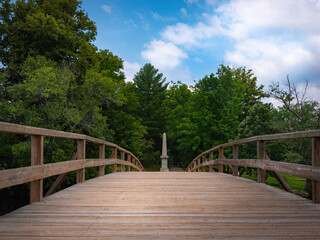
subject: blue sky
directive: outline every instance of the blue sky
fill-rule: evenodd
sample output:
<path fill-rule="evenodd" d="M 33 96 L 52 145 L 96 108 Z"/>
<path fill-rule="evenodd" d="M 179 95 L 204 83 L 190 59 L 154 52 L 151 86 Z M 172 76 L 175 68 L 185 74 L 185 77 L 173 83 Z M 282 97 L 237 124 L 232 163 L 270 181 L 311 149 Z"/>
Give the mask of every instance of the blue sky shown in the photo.
<path fill-rule="evenodd" d="M 320 0 L 231 0 L 227 1 L 207 0 L 84 0 L 82 6 L 92 20 L 96 22 L 98 30 L 98 34 L 94 44 L 100 49 L 108 49 L 124 60 L 124 70 L 128 81 L 131 81 L 134 75 L 145 63 L 150 62 L 164 74 L 168 81 L 180 81 L 189 85 L 205 76 L 215 72 L 221 63 L 236 67 L 245 66 L 253 71 L 258 78 L 258 83 L 265 85 L 267 90 L 270 83 L 274 81 L 284 82 L 287 74 L 300 90 L 303 86 L 306 78 L 310 81 L 308 98 L 314 100 L 320 100 Z"/>

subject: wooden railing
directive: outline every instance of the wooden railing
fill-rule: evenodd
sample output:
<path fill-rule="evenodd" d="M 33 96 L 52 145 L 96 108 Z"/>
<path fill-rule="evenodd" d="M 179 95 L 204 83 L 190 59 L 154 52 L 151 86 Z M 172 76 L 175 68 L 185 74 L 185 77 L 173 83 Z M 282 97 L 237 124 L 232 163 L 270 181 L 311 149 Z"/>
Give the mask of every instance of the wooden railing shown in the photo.
<path fill-rule="evenodd" d="M 265 183 L 266 177 L 266 170 L 272 171 L 275 176 L 279 181 L 286 191 L 291 191 L 290 187 L 280 173 L 284 173 L 312 180 L 312 198 L 314 203 L 320 203 L 320 130 L 297 132 L 281 134 L 267 135 L 252 137 L 231 142 L 219 145 L 204 152 L 197 156 L 189 165 L 186 170 L 187 172 L 204 171 L 208 168 L 210 172 L 214 171 L 213 166 L 214 165 L 218 164 L 218 172 L 224 172 L 224 165 L 227 165 L 232 170 L 234 177 L 239 175 L 238 167 L 241 166 L 257 168 L 257 181 L 261 183 Z M 312 166 L 297 164 L 293 164 L 270 160 L 266 152 L 266 141 L 277 140 L 297 139 L 299 138 L 312 138 Z M 249 143 L 256 142 L 257 144 L 257 159 L 239 159 L 239 145 Z M 233 159 L 226 159 L 223 152 L 225 147 L 232 147 L 233 151 Z M 213 153 L 218 150 L 218 159 L 213 160 Z"/>
<path fill-rule="evenodd" d="M 41 201 L 43 197 L 43 179 L 51 176 L 58 175 L 59 176 L 45 196 L 47 196 L 53 193 L 63 180 L 68 172 L 77 170 L 77 183 L 85 181 L 85 167 L 99 167 L 99 171 L 98 176 L 103 176 L 105 173 L 105 167 L 112 164 L 112 172 L 117 172 L 117 165 L 121 166 L 120 171 L 145 171 L 140 161 L 131 152 L 126 150 L 115 144 L 85 135 L 60 131 L 32 127 L 2 122 L 0 122 L 0 132 L 17 134 L 30 135 L 31 137 L 31 166 L 5 170 L 0 170 L 0 189 L 28 182 L 31 182 L 30 187 L 30 203 L 34 202 Z M 77 140 L 77 151 L 70 161 L 46 164 L 43 164 L 43 155 L 44 151 L 43 146 L 43 141 L 44 137 L 51 137 Z M 99 144 L 99 159 L 86 159 L 86 142 L 89 142 Z M 112 148 L 112 153 L 110 158 L 105 159 L 105 146 Z M 118 152 L 120 152 L 120 159 L 118 159 Z"/>

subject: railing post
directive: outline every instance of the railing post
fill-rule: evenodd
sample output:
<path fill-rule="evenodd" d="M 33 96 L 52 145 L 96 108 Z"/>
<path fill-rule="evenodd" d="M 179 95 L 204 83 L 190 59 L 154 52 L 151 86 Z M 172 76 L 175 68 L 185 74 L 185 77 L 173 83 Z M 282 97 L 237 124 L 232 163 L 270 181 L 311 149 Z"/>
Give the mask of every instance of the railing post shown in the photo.
<path fill-rule="evenodd" d="M 312 138 L 312 166 L 320 167 L 320 137 L 314 137 L 316 138 Z M 312 181 L 312 199 L 314 203 L 319 204 L 320 204 L 320 181 Z"/>
<path fill-rule="evenodd" d="M 259 160 L 263 160 L 267 159 L 266 154 L 266 142 L 263 140 L 261 140 L 257 142 L 257 156 Z M 261 169 L 257 168 L 257 182 L 261 183 L 265 183 L 266 179 L 266 171 L 263 169 Z"/>
<path fill-rule="evenodd" d="M 206 161 L 206 156 L 204 153 L 202 156 L 202 163 L 205 163 Z M 206 172 L 206 168 L 204 165 L 202 168 L 203 173 L 204 172 Z"/>
<path fill-rule="evenodd" d="M 210 152 L 209 155 L 209 161 L 213 160 L 213 152 Z M 209 168 L 209 172 L 214 172 L 213 167 L 213 165 L 210 165 Z"/>
<path fill-rule="evenodd" d="M 115 147 L 112 148 L 112 153 L 111 158 L 117 159 L 117 148 Z M 117 164 L 113 164 L 112 167 L 112 173 L 116 172 L 117 170 Z"/>
<path fill-rule="evenodd" d="M 128 154 L 127 156 L 127 160 L 130 164 L 131 162 L 131 154 Z M 128 170 L 130 173 L 131 169 L 131 166 L 128 166 L 127 168 L 127 172 Z"/>
<path fill-rule="evenodd" d="M 133 156 L 132 161 L 132 162 L 135 166 L 136 164 L 136 160 Z M 135 172 L 137 170 L 134 168 L 132 168 L 133 172 Z"/>
<path fill-rule="evenodd" d="M 223 153 L 223 149 L 221 146 L 219 149 L 219 159 L 225 159 L 225 157 Z M 223 173 L 224 171 L 224 164 L 220 164 L 219 162 L 219 172 Z"/>
<path fill-rule="evenodd" d="M 77 159 L 85 159 L 85 156 L 86 144 L 85 140 L 77 140 Z M 84 182 L 85 180 L 85 168 L 84 168 L 77 170 L 77 183 Z"/>
<path fill-rule="evenodd" d="M 197 167 L 196 166 L 196 162 L 197 160 L 193 162 L 193 168 Z M 193 170 L 196 171 L 198 170 Z"/>
<path fill-rule="evenodd" d="M 105 146 L 104 144 L 100 144 L 99 147 L 99 159 L 105 159 Z M 103 176 L 105 173 L 105 165 L 103 166 L 99 166 L 99 172 L 98 176 Z"/>
<path fill-rule="evenodd" d="M 121 154 L 121 160 L 123 160 L 124 162 L 125 158 L 125 152 L 122 151 Z M 122 163 L 121 166 L 121 172 L 125 172 L 125 167 Z"/>
<path fill-rule="evenodd" d="M 197 172 L 201 172 L 201 168 L 199 167 L 201 163 L 201 158 L 200 156 L 197 160 L 197 164 L 198 168 L 197 167 Z"/>
<path fill-rule="evenodd" d="M 37 135 L 31 135 L 31 166 L 36 165 L 42 165 L 43 163 L 43 136 Z M 39 179 L 39 180 L 32 181 L 30 184 L 30 203 L 37 202 L 41 201 L 43 197 L 43 179 Z"/>
<path fill-rule="evenodd" d="M 239 149 L 238 145 L 234 145 L 233 148 L 233 159 L 237 159 L 239 158 L 238 154 L 239 155 L 238 151 Z M 233 176 L 239 176 L 238 167 L 239 166 L 232 165 L 233 171 Z"/>

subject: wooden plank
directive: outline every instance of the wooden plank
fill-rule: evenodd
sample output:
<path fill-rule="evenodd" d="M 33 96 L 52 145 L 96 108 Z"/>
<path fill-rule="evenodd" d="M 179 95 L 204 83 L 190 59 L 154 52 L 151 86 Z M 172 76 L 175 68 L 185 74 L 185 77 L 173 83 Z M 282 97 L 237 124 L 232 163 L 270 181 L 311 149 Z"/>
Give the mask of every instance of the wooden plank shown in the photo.
<path fill-rule="evenodd" d="M 131 154 L 127 154 L 127 162 L 130 163 L 131 163 Z M 131 170 L 131 166 L 128 166 L 127 171 L 130 172 Z"/>
<path fill-rule="evenodd" d="M 219 159 L 225 159 L 224 153 L 223 152 L 223 148 L 219 148 Z M 222 161 L 220 164 L 219 162 L 219 172 L 222 173 L 224 172 L 224 165 Z"/>
<path fill-rule="evenodd" d="M 234 141 L 223 144 L 218 145 L 204 152 L 199 154 L 195 159 L 196 159 L 203 154 L 206 154 L 219 150 L 219 148 L 233 147 L 235 145 L 239 145 L 247 143 L 255 142 L 260 141 L 283 140 L 292 139 L 307 138 L 311 138 L 320 137 L 320 130 L 310 130 L 308 131 L 304 131 L 287 133 L 268 135 L 264 135 L 251 137 Z"/>
<path fill-rule="evenodd" d="M 213 160 L 213 152 L 210 152 L 209 155 L 209 161 Z M 209 172 L 214 172 L 213 166 L 211 164 L 209 167 Z"/>
<path fill-rule="evenodd" d="M 113 147 L 115 148 L 112 148 L 112 153 L 111 158 L 117 159 L 117 148 Z M 112 167 L 112 173 L 117 172 L 117 164 L 113 164 Z"/>
<path fill-rule="evenodd" d="M 85 140 L 77 140 L 77 158 L 80 159 L 85 159 L 86 144 Z M 77 183 L 84 182 L 85 180 L 85 168 L 84 168 L 77 170 Z"/>
<path fill-rule="evenodd" d="M 285 179 L 280 173 L 273 171 L 271 171 L 274 176 L 278 181 L 281 185 L 285 191 L 292 193 L 293 193 L 293 191 Z M 267 154 L 265 155 L 267 160 L 271 160 Z"/>
<path fill-rule="evenodd" d="M 31 135 L 31 166 L 40 165 L 44 164 L 43 163 L 43 136 L 35 135 Z M 43 197 L 43 179 L 41 178 L 42 179 L 35 180 L 30 183 L 30 203 L 37 202 L 41 201 Z"/>
<path fill-rule="evenodd" d="M 246 159 L 215 159 L 217 160 L 207 161 L 205 164 L 206 166 L 218 164 L 220 163 L 236 165 L 237 166 L 244 166 L 264 169 L 267 170 L 283 173 L 300 177 L 312 180 L 320 181 L 320 167 L 304 165 L 300 164 L 295 164 L 268 160 Z"/>
<path fill-rule="evenodd" d="M 28 135 L 39 135 L 47 137 L 65 138 L 70 139 L 81 140 L 85 140 L 88 142 L 90 142 L 98 144 L 103 144 L 109 147 L 116 147 L 121 151 L 125 151 L 123 152 L 131 154 L 134 156 L 131 152 L 113 143 L 81 134 L 72 133 L 70 132 L 66 132 L 55 130 L 40 128 L 27 126 L 16 124 L 8 123 L 4 122 L 0 122 L 0 132 L 19 134 Z"/>
<path fill-rule="evenodd" d="M 318 137 L 312 139 L 312 166 L 316 167 L 320 167 L 320 137 Z M 319 204 L 320 204 L 320 181 L 318 180 L 313 180 L 312 183 L 312 198 L 314 203 Z"/>
<path fill-rule="evenodd" d="M 233 148 L 233 159 L 238 159 L 239 157 L 239 149 L 238 145 L 234 145 Z M 234 165 L 232 165 L 233 169 L 233 176 L 239 176 L 239 173 L 238 166 Z"/>
<path fill-rule="evenodd" d="M 266 157 L 266 142 L 263 140 L 259 140 L 261 141 L 257 141 L 257 158 L 260 160 L 268 159 Z M 265 169 L 257 168 L 257 182 L 261 183 L 265 183 L 266 179 L 266 173 Z"/>
<path fill-rule="evenodd" d="M 47 197 L 41 202 L 29 205 L 11 213 L 0 217 L 0 239 L 140 239 L 190 239 L 297 239 L 318 239 L 320 235 L 320 208 L 310 201 L 275 188 L 249 180 L 231 176 L 226 174 L 203 172 L 199 173 L 171 172 L 167 173 L 153 172 L 136 173 L 130 172 L 123 173 L 119 172 L 88 180 Z"/>
<path fill-rule="evenodd" d="M 206 154 L 203 154 L 202 157 L 202 161 L 200 162 L 205 163 L 206 161 Z M 203 166 L 202 169 L 203 172 L 206 172 L 206 166 Z"/>
<path fill-rule="evenodd" d="M 104 144 L 100 144 L 99 147 L 99 159 L 105 159 L 105 146 Z M 102 176 L 105 175 L 105 165 L 101 166 L 99 166 L 99 172 L 98 176 Z"/>
<path fill-rule="evenodd" d="M 45 197 L 49 196 L 49 195 L 53 194 L 63 181 L 67 175 L 69 173 L 67 172 L 60 174 L 53 184 L 52 185 L 48 191 L 45 195 Z M 72 160 L 76 160 L 77 158 L 77 152 L 76 152 L 71 159 Z"/>
<path fill-rule="evenodd" d="M 122 151 L 121 154 L 121 160 L 125 161 L 125 152 Z M 125 167 L 124 169 L 125 165 L 121 164 L 120 170 L 121 172 L 125 172 Z"/>

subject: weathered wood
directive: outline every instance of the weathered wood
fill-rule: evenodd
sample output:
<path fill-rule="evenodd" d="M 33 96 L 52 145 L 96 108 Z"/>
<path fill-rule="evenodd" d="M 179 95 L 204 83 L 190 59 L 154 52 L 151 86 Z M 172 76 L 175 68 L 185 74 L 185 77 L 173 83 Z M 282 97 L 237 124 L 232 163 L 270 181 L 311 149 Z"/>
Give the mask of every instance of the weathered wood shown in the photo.
<path fill-rule="evenodd" d="M 77 158 L 80 159 L 85 159 L 86 144 L 85 140 L 77 140 Z M 85 168 L 84 168 L 77 170 L 77 183 L 84 182 L 85 180 Z"/>
<path fill-rule="evenodd" d="M 91 137 L 86 135 L 73 133 L 54 130 L 41 128 L 27 126 L 15 124 L 8 123 L 4 122 L 0 122 L 0 132 L 11 133 L 27 135 L 40 135 L 46 137 L 50 137 L 63 138 L 79 140 L 85 140 L 88 142 L 99 144 L 103 144 L 109 147 L 117 147 L 118 151 L 123 151 L 126 153 L 134 155 L 129 151 L 113 143 L 99 139 Z"/>
<path fill-rule="evenodd" d="M 212 160 L 213 160 L 213 152 L 210 152 L 209 155 L 209 161 Z M 214 172 L 213 166 L 211 164 L 209 167 L 209 172 Z"/>
<path fill-rule="evenodd" d="M 266 154 L 266 142 L 263 140 L 261 140 L 257 142 L 257 157 L 260 161 L 261 160 L 267 159 Z M 257 168 L 257 181 L 260 183 L 265 183 L 266 179 L 266 171 L 263 169 Z"/>
<path fill-rule="evenodd" d="M 238 159 L 239 157 L 239 149 L 238 145 L 234 145 L 233 148 L 233 159 Z M 239 176 L 238 166 L 232 165 L 233 169 L 233 176 Z"/>
<path fill-rule="evenodd" d="M 202 163 L 205 163 L 206 161 L 206 154 L 203 154 L 202 157 Z M 202 169 L 203 172 L 206 172 L 206 166 L 203 166 Z"/>
<path fill-rule="evenodd" d="M 312 166 L 316 167 L 320 167 L 320 137 L 318 137 L 312 139 Z M 318 180 L 314 180 L 312 183 L 312 198 L 314 203 L 319 204 L 320 204 L 320 181 Z"/>
<path fill-rule="evenodd" d="M 95 167 L 112 165 L 117 164 L 122 164 L 130 167 L 139 171 L 143 171 L 135 165 L 129 162 L 116 159 L 78 159 L 80 160 L 69 161 L 40 165 L 36 165 L 32 166 L 13 169 L 3 170 L 0 171 L 0 189 L 28 182 L 34 181 L 45 178 L 60 174 L 66 173 L 88 167 Z"/>
<path fill-rule="evenodd" d="M 55 191 L 56 193 L 56 190 L 61 184 L 67 175 L 69 173 L 67 172 L 60 174 L 58 177 L 52 185 L 45 195 L 45 197 L 46 197 L 54 193 Z M 72 160 L 76 160 L 77 158 L 77 152 L 76 152 L 71 159 Z"/>
<path fill-rule="evenodd" d="M 111 158 L 113 158 L 117 159 L 117 148 L 112 148 L 112 153 Z M 112 165 L 112 173 L 117 172 L 117 164 L 113 164 L 115 165 Z"/>
<path fill-rule="evenodd" d="M 277 172 L 273 171 L 271 171 L 271 172 L 281 185 L 285 191 L 292 193 L 294 193 L 293 191 L 287 182 L 281 174 Z"/>
<path fill-rule="evenodd" d="M 105 146 L 104 144 L 100 144 L 99 147 L 99 159 L 105 159 Z M 101 166 L 99 166 L 99 172 L 98 176 L 102 176 L 105 175 L 105 165 Z"/>
<path fill-rule="evenodd" d="M 285 191 L 292 193 L 293 193 L 293 191 L 285 179 L 279 172 L 271 171 L 274 176 L 278 181 Z M 267 160 L 271 160 L 267 154 L 266 153 L 266 158 Z"/>
<path fill-rule="evenodd" d="M 231 147 L 235 145 L 241 145 L 247 143 L 255 142 L 260 141 L 283 140 L 292 139 L 307 138 L 320 137 L 320 130 L 311 130 L 309 131 L 304 131 L 288 133 L 277 134 L 269 135 L 264 135 L 246 138 L 230 142 L 223 144 L 218 145 L 200 154 L 199 155 L 198 157 L 204 153 L 208 153 L 212 151 L 215 151 L 221 148 Z"/>
<path fill-rule="evenodd" d="M 72 239 L 118 239 L 128 239 L 132 240 L 151 239 L 179 240 L 208 239 L 255 240 L 259 239 L 304 240 L 319 239 L 320 233 L 320 208 L 308 200 L 266 185 L 249 180 L 218 173 L 149 172 L 141 173 L 135 173 L 131 172 L 123 173 L 118 172 L 90 180 L 70 187 L 51 196 L 36 204 L 28 205 L 0 218 L 0 239 L 24 240 L 37 239 L 49 239 L 53 240 Z"/>
<path fill-rule="evenodd" d="M 134 156 L 132 159 L 132 164 L 135 165 L 136 165 L 136 158 Z M 137 170 L 134 168 L 131 170 L 134 172 Z"/>
<path fill-rule="evenodd" d="M 127 154 L 127 162 L 130 163 L 131 163 L 131 155 L 129 154 Z M 129 166 L 128 165 L 127 171 L 131 172 L 129 171 L 131 171 L 131 167 Z"/>
<path fill-rule="evenodd" d="M 138 171 L 142 171 L 142 169 L 135 165 L 126 161 L 117 159 L 110 158 L 108 159 L 86 159 L 85 167 L 96 167 L 106 165 L 104 166 L 113 165 L 120 165 L 129 166 L 133 169 L 135 169 Z"/>
<path fill-rule="evenodd" d="M 123 160 L 124 162 L 125 158 L 125 154 L 122 150 L 121 155 L 121 160 Z M 125 165 L 121 165 L 120 170 L 121 172 L 125 172 Z"/>
<path fill-rule="evenodd" d="M 232 164 L 238 166 L 243 166 L 250 167 L 259 168 L 272 171 L 284 173 L 291 175 L 300 177 L 312 180 L 320 181 L 320 167 L 304 165 L 300 164 L 295 164 L 268 160 L 246 159 L 215 159 L 217 160 L 208 161 L 204 164 L 207 166 L 221 163 L 228 164 Z M 196 170 L 194 167 L 192 170 Z"/>
<path fill-rule="evenodd" d="M 44 164 L 43 163 L 43 136 L 35 135 L 31 135 L 31 166 L 40 165 Z M 37 179 L 39 180 L 35 180 L 30 183 L 30 203 L 37 202 L 41 201 L 43 197 L 43 179 Z"/>
<path fill-rule="evenodd" d="M 223 152 L 223 148 L 219 148 L 219 159 L 225 159 L 224 153 Z M 219 172 L 222 173 L 224 172 L 224 164 L 219 163 Z"/>

